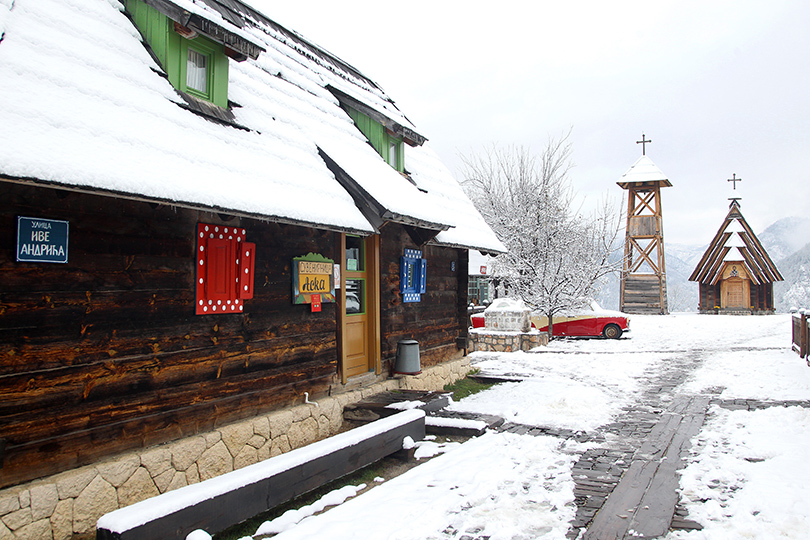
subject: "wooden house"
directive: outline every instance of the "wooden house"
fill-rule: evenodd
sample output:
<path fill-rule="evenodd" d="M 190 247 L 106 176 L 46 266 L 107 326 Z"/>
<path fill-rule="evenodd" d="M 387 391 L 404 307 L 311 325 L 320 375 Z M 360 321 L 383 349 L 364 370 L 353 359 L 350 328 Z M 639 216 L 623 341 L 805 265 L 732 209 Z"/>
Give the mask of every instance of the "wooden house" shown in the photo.
<path fill-rule="evenodd" d="M 784 279 L 743 216 L 738 199 L 732 199 L 730 210 L 689 279 L 699 283 L 699 313 L 739 313 L 758 314 L 774 312 L 773 283 Z"/>
<path fill-rule="evenodd" d="M 224 425 L 389 379 L 400 339 L 418 340 L 423 371 L 463 357 L 467 332 L 468 248 L 496 252 L 504 249 L 421 134 L 375 82 L 345 62 L 238 0 L 22 0 L 0 4 L 0 335 L 0 488 L 7 488 L 148 447 L 193 436 Z"/>

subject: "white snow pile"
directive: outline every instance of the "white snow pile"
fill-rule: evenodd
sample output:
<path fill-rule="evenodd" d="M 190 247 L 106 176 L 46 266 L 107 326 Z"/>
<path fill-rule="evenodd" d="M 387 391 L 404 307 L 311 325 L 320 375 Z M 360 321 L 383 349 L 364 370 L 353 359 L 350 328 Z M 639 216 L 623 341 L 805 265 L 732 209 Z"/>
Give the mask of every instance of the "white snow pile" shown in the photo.
<path fill-rule="evenodd" d="M 357 539 L 380 538 L 400 539 L 453 538 L 470 532 L 493 539 L 563 538 L 575 511 L 573 503 L 573 482 L 570 471 L 574 455 L 565 451 L 558 440 L 548 437 L 534 437 L 509 434 L 488 434 L 461 444 L 457 444 L 450 451 L 327 512 L 300 522 L 297 526 L 274 537 L 278 540 L 323 538 Z"/>
<path fill-rule="evenodd" d="M 497 298 L 486 308 L 485 313 L 502 312 L 523 312 L 528 309 L 523 300 L 512 298 Z"/>
<path fill-rule="evenodd" d="M 426 426 L 454 428 L 477 430 L 482 430 L 487 427 L 487 423 L 483 421 L 458 418 L 427 416 L 425 420 Z"/>

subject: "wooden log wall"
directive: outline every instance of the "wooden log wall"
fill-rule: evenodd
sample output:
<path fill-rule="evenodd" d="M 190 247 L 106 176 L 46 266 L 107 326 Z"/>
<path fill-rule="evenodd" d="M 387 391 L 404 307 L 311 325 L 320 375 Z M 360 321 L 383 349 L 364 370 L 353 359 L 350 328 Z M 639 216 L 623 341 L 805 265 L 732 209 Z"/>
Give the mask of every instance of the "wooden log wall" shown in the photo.
<path fill-rule="evenodd" d="M 625 277 L 622 311 L 633 314 L 658 314 L 667 312 L 666 299 L 666 284 L 665 277 L 652 274 L 630 274 Z M 662 306 L 662 292 L 664 301 Z"/>
<path fill-rule="evenodd" d="M 720 285 L 715 285 L 700 283 L 699 286 L 699 311 L 713 311 L 716 306 L 720 306 Z"/>
<path fill-rule="evenodd" d="M 291 304 L 291 258 L 315 251 L 333 259 L 339 254 L 337 233 L 49 188 L 2 182 L 3 196 L 0 207 L 0 488 L 97 461 L 108 455 L 210 430 L 215 426 L 293 404 L 306 391 L 313 395 L 328 391 L 337 371 L 335 304 L 324 304 L 322 313 L 311 313 L 308 305 Z M 256 243 L 255 293 L 242 314 L 194 315 L 195 234 L 197 222 L 245 227 L 248 241 Z M 69 260 L 68 264 L 20 263 L 15 261 L 16 222 L 19 215 L 69 221 Z M 438 325 L 450 326 L 449 318 Z"/>
<path fill-rule="evenodd" d="M 753 306 L 756 311 L 774 311 L 773 294 L 773 283 L 765 283 L 761 285 L 757 285 L 752 282 L 750 289 L 750 305 Z"/>
<path fill-rule="evenodd" d="M 398 340 L 413 339 L 419 340 L 421 365 L 425 368 L 451 358 L 460 357 L 462 353 L 457 345 L 457 338 L 467 336 L 468 250 L 431 246 L 417 246 L 400 225 L 388 224 L 382 230 L 380 262 L 381 268 L 381 353 L 383 373 L 390 372 L 396 357 Z M 427 293 L 422 295 L 420 302 L 403 303 L 399 289 L 399 275 L 400 259 L 405 248 L 422 250 L 427 263 Z"/>

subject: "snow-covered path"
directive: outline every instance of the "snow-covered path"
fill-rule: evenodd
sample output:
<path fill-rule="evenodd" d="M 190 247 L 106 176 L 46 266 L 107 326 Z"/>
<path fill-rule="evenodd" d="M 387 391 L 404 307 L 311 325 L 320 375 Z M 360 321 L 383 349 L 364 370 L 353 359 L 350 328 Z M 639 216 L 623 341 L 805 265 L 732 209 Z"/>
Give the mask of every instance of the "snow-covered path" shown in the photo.
<path fill-rule="evenodd" d="M 294 538 L 467 539 L 575 538 L 580 531 L 569 524 L 584 526 L 596 511 L 582 492 L 584 466 L 597 476 L 617 479 L 673 400 L 687 395 L 715 401 L 695 442 L 681 481 L 682 502 L 691 519 L 702 523 L 704 530 L 671 532 L 669 538 L 805 538 L 810 526 L 810 513 L 804 508 L 810 489 L 810 473 L 801 461 L 810 442 L 810 415 L 806 407 L 772 407 L 749 411 L 746 404 L 788 400 L 810 401 L 810 368 L 790 350 L 790 321 L 788 316 L 750 317 L 673 315 L 633 317 L 631 338 L 616 341 L 594 340 L 559 341 L 538 353 L 473 354 L 474 365 L 486 373 L 519 378 L 519 382 L 505 383 L 452 405 L 455 410 L 501 415 L 512 423 L 581 433 L 580 443 L 571 438 L 491 433 L 461 444 L 442 446 L 435 442 L 421 443 L 420 453 L 445 452 L 430 461 L 327 512 L 308 518 L 275 537 L 280 540 Z M 731 411 L 719 405 L 745 407 Z M 756 495 L 773 491 L 773 498 Z"/>

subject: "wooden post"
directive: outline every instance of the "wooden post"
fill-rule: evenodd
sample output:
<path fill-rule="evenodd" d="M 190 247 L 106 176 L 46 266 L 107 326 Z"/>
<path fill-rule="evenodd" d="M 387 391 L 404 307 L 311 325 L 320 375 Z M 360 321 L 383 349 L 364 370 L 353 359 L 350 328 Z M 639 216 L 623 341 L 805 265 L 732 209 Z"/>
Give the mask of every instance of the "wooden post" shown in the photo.
<path fill-rule="evenodd" d="M 802 310 L 797 313 L 794 313 L 792 317 L 792 349 L 802 358 L 807 358 L 808 354 L 808 343 L 810 336 L 810 331 L 808 328 L 808 318 L 805 310 Z M 810 359 L 808 359 L 808 363 L 810 366 Z"/>

